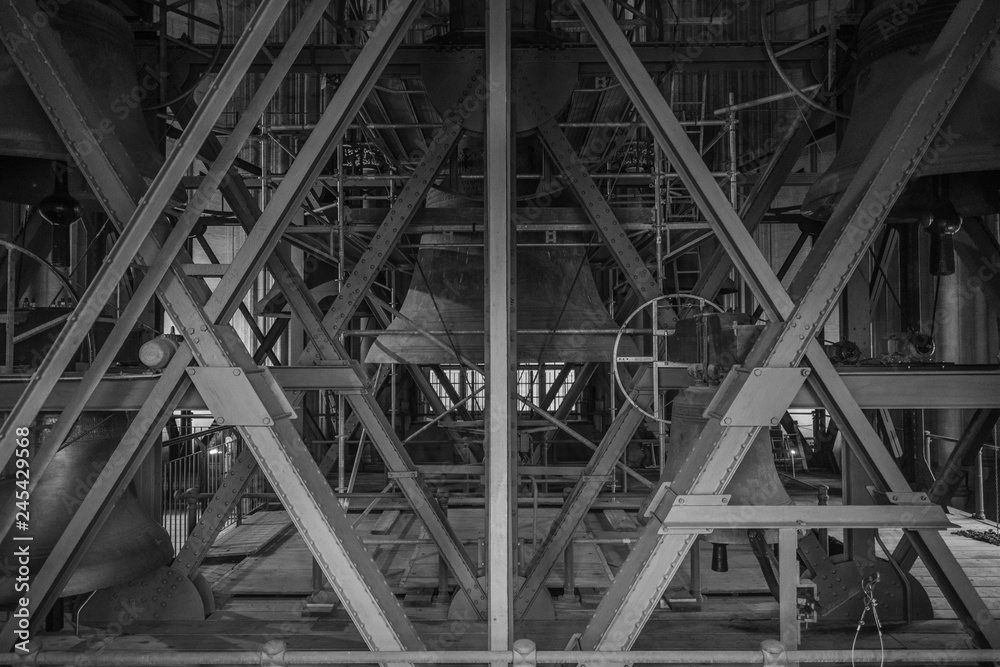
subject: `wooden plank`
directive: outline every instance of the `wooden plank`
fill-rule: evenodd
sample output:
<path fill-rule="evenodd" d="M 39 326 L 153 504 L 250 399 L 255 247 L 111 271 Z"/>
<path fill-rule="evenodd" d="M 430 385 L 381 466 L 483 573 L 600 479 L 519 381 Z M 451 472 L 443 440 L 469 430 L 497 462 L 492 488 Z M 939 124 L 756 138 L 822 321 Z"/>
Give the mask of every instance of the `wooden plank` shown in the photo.
<path fill-rule="evenodd" d="M 604 510 L 603 514 L 605 518 L 615 532 L 620 532 L 631 533 L 637 531 L 637 526 L 628 514 L 622 510 Z"/>
<path fill-rule="evenodd" d="M 374 526 L 371 530 L 371 535 L 387 535 L 391 530 L 396 521 L 399 517 L 401 513 L 399 510 L 391 510 L 382 512 Z"/>
<path fill-rule="evenodd" d="M 241 524 L 229 527 L 220 534 L 208 552 L 207 558 L 250 556 L 257 554 L 291 529 L 292 522 L 286 511 L 262 511 L 244 517 Z"/>
<path fill-rule="evenodd" d="M 409 590 L 405 594 L 403 600 L 406 607 L 427 607 L 431 605 L 434 591 L 432 588 L 423 587 Z"/>

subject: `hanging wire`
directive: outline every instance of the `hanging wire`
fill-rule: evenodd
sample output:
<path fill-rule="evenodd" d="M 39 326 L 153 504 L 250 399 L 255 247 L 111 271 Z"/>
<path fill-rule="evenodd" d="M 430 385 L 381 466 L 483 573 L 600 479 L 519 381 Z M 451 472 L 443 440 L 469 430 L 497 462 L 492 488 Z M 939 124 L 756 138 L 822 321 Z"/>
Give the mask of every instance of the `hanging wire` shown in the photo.
<path fill-rule="evenodd" d="M 880 667 L 884 667 L 885 651 L 884 642 L 881 623 L 877 611 L 877 607 L 878 603 L 875 597 L 874 591 L 876 584 L 880 581 L 880 576 L 877 572 L 862 581 L 862 588 L 865 599 L 865 605 L 858 623 L 852 644 L 851 651 L 851 666 L 855 667 L 855 654 L 857 641 L 862 627 L 866 624 L 865 619 L 868 612 L 871 611 L 874 625 L 878 633 L 881 654 L 880 659 Z"/>
<path fill-rule="evenodd" d="M 906 309 L 904 308 L 900 298 L 895 290 L 889 277 L 886 273 L 880 261 L 875 261 L 875 267 L 884 279 L 886 286 L 893 298 L 899 308 L 901 316 L 909 330 L 914 331 L 918 331 L 913 326 Z M 869 250 L 870 255 L 875 259 L 875 251 Z M 933 335 L 933 328 L 930 334 Z"/>

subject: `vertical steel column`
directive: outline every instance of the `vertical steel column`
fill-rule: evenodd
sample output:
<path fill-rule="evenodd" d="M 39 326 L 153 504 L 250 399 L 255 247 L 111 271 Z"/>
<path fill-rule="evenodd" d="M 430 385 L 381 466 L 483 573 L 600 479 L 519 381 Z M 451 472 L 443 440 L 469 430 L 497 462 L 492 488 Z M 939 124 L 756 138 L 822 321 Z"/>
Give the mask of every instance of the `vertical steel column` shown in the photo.
<path fill-rule="evenodd" d="M 516 245 L 514 221 L 514 141 L 511 102 L 511 45 L 510 0 L 487 0 L 486 41 L 488 96 L 486 115 L 486 322 L 487 376 L 486 380 L 487 522 L 489 541 L 487 573 L 488 581 L 488 649 L 510 651 L 512 639 L 512 591 L 514 560 L 513 543 L 517 536 L 516 509 L 516 376 Z"/>
<path fill-rule="evenodd" d="M 797 650 L 799 642 L 799 626 L 797 616 L 797 593 L 799 581 L 799 567 L 797 558 L 798 530 L 794 529 L 779 529 L 779 566 L 780 588 L 780 607 L 779 611 L 780 625 L 780 640 L 788 650 Z M 788 663 L 794 666 L 798 663 Z"/>

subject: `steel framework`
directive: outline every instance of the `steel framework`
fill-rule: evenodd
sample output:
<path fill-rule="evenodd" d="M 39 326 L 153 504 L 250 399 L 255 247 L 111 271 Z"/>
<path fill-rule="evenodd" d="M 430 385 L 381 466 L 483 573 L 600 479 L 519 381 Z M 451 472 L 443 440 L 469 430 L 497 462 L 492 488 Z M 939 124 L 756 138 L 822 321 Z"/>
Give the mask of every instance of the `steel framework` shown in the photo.
<path fill-rule="evenodd" d="M 95 138 L 102 116 L 50 26 L 29 30 L 35 8 L 32 0 L 0 0 L 0 24 L 16 28 L 0 35 L 121 237 L 32 379 L 5 390 L 20 396 L 0 432 L 0 465 L 13 456 L 16 429 L 46 410 L 61 409 L 62 421 L 33 461 L 33 485 L 57 452 L 78 415 L 100 397 L 106 373 L 131 327 L 154 294 L 183 332 L 185 342 L 156 382 L 131 399 L 139 410 L 128 431 L 33 584 L 32 625 L 37 627 L 173 411 L 194 391 L 219 424 L 238 427 L 248 445 L 173 565 L 191 577 L 254 468 L 263 470 L 372 653 L 315 654 L 278 649 L 225 655 L 228 664 L 332 664 L 377 660 L 389 664 L 488 662 L 495 664 L 679 662 L 708 657 L 750 664 L 787 664 L 847 657 L 797 651 L 795 536 L 799 526 L 901 526 L 908 540 L 898 560 L 922 559 L 981 650 L 939 659 L 997 660 L 1000 629 L 937 531 L 947 523 L 941 510 L 925 497 L 915 497 L 863 412 L 875 398 L 831 365 L 815 338 L 970 76 L 1000 32 L 1000 5 L 991 0 L 962 0 L 862 167 L 789 291 L 785 289 L 750 235 L 790 172 L 819 111 L 790 129 L 749 202 L 737 213 L 603 1 L 571 0 L 572 6 L 649 131 L 684 183 L 721 246 L 694 291 L 714 297 L 732 265 L 752 290 L 770 321 L 743 368 L 731 371 L 701 438 L 672 483 L 662 479 L 649 498 L 649 521 L 579 641 L 580 652 L 544 652 L 514 641 L 514 622 L 528 610 L 644 418 L 630 403 L 621 407 L 520 581 L 516 574 L 516 221 L 513 99 L 534 109 L 540 139 L 632 290 L 644 302 L 662 292 L 621 222 L 554 119 L 543 116 L 540 94 L 513 68 L 509 0 L 488 0 L 485 50 L 468 57 L 476 72 L 456 108 L 486 107 L 485 227 L 487 264 L 486 475 L 490 550 L 484 579 L 378 404 L 361 365 L 350 358 L 340 336 L 371 289 L 464 132 L 460 114 L 450 115 L 404 185 L 327 314 L 321 312 L 279 241 L 380 76 L 393 65 L 414 63 L 396 52 L 422 1 L 394 0 L 354 61 L 325 63 L 346 75 L 263 211 L 232 167 L 261 112 L 299 59 L 328 2 L 312 1 L 224 146 L 210 133 L 240 80 L 255 66 L 268 34 L 285 9 L 285 0 L 263 1 L 202 103 L 182 117 L 184 133 L 153 183 L 146 185 L 117 137 Z M 332 388 L 343 395 L 477 614 L 488 626 L 488 652 L 428 652 L 330 487 L 316 462 L 292 423 L 297 397 L 287 399 L 283 389 Z M 715 526 L 780 527 L 781 646 L 760 652 L 697 654 L 629 651 L 700 531 Z M 771 425 L 795 402 L 824 406 L 842 426 L 851 449 L 890 507 L 787 511 L 770 508 L 735 516 L 721 505 L 693 513 L 688 501 L 716 503 L 760 429 Z M 272 370 L 255 362 L 229 323 L 251 284 L 267 266 L 311 341 L 294 368 Z M 217 190 L 222 192 L 249 236 L 213 291 L 183 268 L 192 263 L 183 245 Z M 71 383 L 60 377 L 125 271 L 133 262 L 145 267 L 146 276 L 83 380 Z M 170 227 L 162 213 L 190 165 L 199 155 L 212 164 L 182 216 Z M 649 405 L 657 387 L 685 387 L 686 379 L 642 372 L 632 379 L 632 402 Z M 2 664 L 61 664 L 68 656 L 42 653 L 28 658 L 0 656 Z M 967 398 L 996 409 L 996 392 L 973 384 Z M 911 388 L 889 400 L 911 407 L 929 399 Z M 0 648 L 13 647 L 16 622 L 10 619 L 0 633 Z M 189 664 L 180 657 L 140 656 L 144 664 Z M 543 404 L 534 411 L 561 426 L 566 413 L 551 415 Z M 5 507 L 0 533 L 11 531 L 14 513 Z M 213 656 L 189 654 L 189 663 L 208 664 Z M 886 661 L 914 659 L 911 653 L 896 652 Z M 93 664 L 122 664 L 106 653 Z M 996 387 L 996 373 L 983 380 Z"/>

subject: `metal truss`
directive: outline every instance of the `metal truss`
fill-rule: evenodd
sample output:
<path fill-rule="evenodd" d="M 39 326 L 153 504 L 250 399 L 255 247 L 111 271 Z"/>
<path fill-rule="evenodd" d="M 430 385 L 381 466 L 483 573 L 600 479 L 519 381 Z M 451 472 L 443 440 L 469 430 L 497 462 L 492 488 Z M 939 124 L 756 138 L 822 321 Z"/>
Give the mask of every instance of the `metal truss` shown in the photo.
<path fill-rule="evenodd" d="M 284 8 L 285 1 L 264 3 L 254 17 L 253 25 L 262 29 L 245 32 L 233 59 L 227 62 L 197 119 L 183 135 L 176 150 L 168 158 L 153 187 L 156 197 L 146 198 L 133 214 L 126 214 L 127 208 L 116 210 L 104 189 L 95 188 L 96 193 L 123 233 L 102 268 L 80 300 L 75 311 L 35 373 L 0 431 L 0 463 L 6 464 L 13 452 L 15 424 L 28 424 L 36 418 L 45 399 L 100 314 L 111 293 L 142 246 L 151 244 L 148 238 L 181 178 L 246 72 L 250 60 L 263 44 L 269 29 L 276 23 Z M 79 414 L 88 394 L 104 374 L 151 294 L 123 314 L 112 335 L 87 374 L 76 396 L 83 398 L 68 405 L 61 420 L 32 462 L 36 473 L 29 488 L 33 489 L 47 465 L 55 455 Z M 62 120 L 51 104 L 43 101 L 43 105 L 73 152 L 97 142 L 88 126 L 80 113 Z M 5 44 L 31 82 L 30 68 L 49 65 L 45 55 L 38 53 L 39 63 L 32 62 L 35 51 L 26 44 L 20 46 L 11 39 L 17 33 L 6 33 Z M 33 26 L 28 19 L 33 11 L 12 3 L 0 7 L 6 25 Z M 96 174 L 115 173 L 115 164 L 132 166 L 130 157 L 120 148 L 120 153 L 94 166 Z M 76 90 L 63 90 L 85 105 L 90 101 L 88 92 L 78 85 Z M 0 535 L 6 534 L 13 521 L 14 512 L 4 512 L 0 521 Z M 157 276 L 148 281 L 147 290 L 157 285 L 170 265 L 163 263 Z M 176 248 L 170 258 L 180 250 L 181 232 L 174 237 Z M 100 122 L 99 110 L 91 108 L 88 114 Z"/>
<path fill-rule="evenodd" d="M 733 372 L 710 421 L 670 486 L 649 508 L 654 517 L 624 564 L 580 640 L 583 648 L 599 650 L 630 648 L 694 540 L 692 533 L 659 534 L 661 524 L 668 523 L 672 502 L 681 494 L 721 494 L 761 427 L 768 424 L 760 410 L 774 412 L 774 419 L 788 407 L 788 389 L 809 374 L 811 385 L 844 428 L 849 443 L 876 484 L 885 492 L 908 492 L 909 486 L 815 340 L 814 333 L 829 315 L 849 277 L 882 226 L 884 219 L 1000 27 L 1000 6 L 981 0 L 963 0 L 927 58 L 924 70 L 900 102 L 814 249 L 814 258 L 792 286 L 796 301 L 786 293 L 660 94 L 602 3 L 592 0 L 570 0 L 657 141 L 679 173 L 736 266 L 773 322 L 764 332 L 745 363 L 754 373 Z M 923 530 L 906 532 L 977 644 L 1000 647 L 1000 630 L 938 533 Z M 766 403 L 748 411 L 764 387 L 771 392 Z M 807 357 L 813 373 L 797 367 Z"/>
<path fill-rule="evenodd" d="M 146 277 L 63 412 L 61 422 L 32 463 L 36 482 L 92 396 L 131 327 L 155 293 L 188 342 L 161 374 L 115 452 L 33 583 L 32 619 L 42 621 L 74 568 L 180 401 L 194 386 L 219 423 L 238 428 L 248 444 L 173 565 L 191 577 L 255 468 L 262 468 L 367 644 L 395 665 L 416 662 L 424 646 L 327 483 L 321 465 L 317 466 L 291 421 L 295 411 L 272 372 L 253 360 L 229 323 L 253 279 L 267 265 L 312 341 L 299 361 L 336 374 L 353 412 L 348 422 L 363 426 L 477 613 L 488 622 L 489 651 L 478 658 L 528 665 L 536 661 L 511 643 L 513 622 L 528 609 L 644 417 L 639 409 L 623 405 L 516 589 L 513 546 L 516 535 L 516 225 L 512 89 L 538 102 L 527 79 L 512 81 L 511 0 L 487 0 L 485 66 L 487 90 L 470 83 L 469 96 L 486 100 L 487 413 L 487 515 L 490 542 L 485 590 L 472 561 L 375 400 L 375 391 L 337 338 L 373 285 L 462 132 L 462 120 L 449 115 L 345 284 L 329 313 L 322 315 L 279 240 L 422 6 L 421 0 L 395 0 L 361 51 L 267 207 L 261 211 L 231 165 L 280 82 L 293 69 L 327 2 L 313 0 L 225 145 L 211 137 L 212 127 L 257 55 L 288 0 L 264 0 L 201 106 L 178 114 L 186 126 L 178 146 L 148 189 L 117 137 L 93 138 L 101 115 L 50 27 L 35 29 L 32 41 L 11 45 L 11 31 L 0 35 L 122 236 L 0 432 L 0 465 L 13 454 L 12 429 L 36 418 L 113 289 L 133 260 L 147 267 Z M 863 166 L 788 293 L 750 236 L 808 137 L 809 117 L 790 130 L 742 216 L 737 215 L 602 0 L 570 0 L 594 41 L 720 240 L 722 248 L 695 289 L 710 297 L 733 264 L 750 286 L 771 321 L 741 371 L 734 371 L 720 391 L 712 418 L 669 488 L 661 485 L 650 503 L 650 520 L 579 641 L 587 651 L 621 651 L 632 646 L 693 542 L 694 532 L 660 532 L 665 525 L 693 530 L 691 513 L 674 504 L 679 495 L 716 496 L 723 491 L 756 435 L 787 409 L 804 382 L 840 424 L 856 457 L 888 501 L 910 488 L 815 337 L 966 82 L 1000 29 L 1000 9 L 993 0 L 962 0 Z M 538 118 L 540 137 L 636 293 L 645 301 L 660 295 L 660 287 L 553 118 Z M 940 509 L 923 505 L 912 511 L 923 520 L 903 524 L 911 551 L 920 556 L 978 645 L 1000 648 L 1000 630 L 936 530 Z M 249 236 L 214 292 L 185 273 L 184 242 L 216 190 L 223 192 Z M 784 528 L 780 545 L 782 639 L 794 649 L 795 529 Z M 160 215 L 199 152 L 212 166 L 183 214 L 171 230 Z M 36 9 L 32 0 L 0 0 L 0 24 L 27 27 Z M 654 378 L 645 369 L 634 379 L 632 395 L 640 405 L 654 400 Z M 0 631 L 0 651 L 11 648 L 15 624 L 10 620 Z M 895 525 L 903 507 L 878 512 L 879 525 Z M 0 535 L 9 531 L 14 512 L 2 513 Z M 581 389 L 594 370 L 591 364 L 573 386 Z M 548 415 L 546 405 L 534 409 L 559 424 L 565 414 Z M 714 513 L 720 526 L 734 521 L 725 511 Z M 857 520 L 846 509 L 836 521 Z"/>
<path fill-rule="evenodd" d="M 420 648 L 421 643 L 333 495 L 289 420 L 293 413 L 267 370 L 256 366 L 231 328 L 215 322 L 229 320 L 244 290 L 273 250 L 282 230 L 306 193 L 311 172 L 317 174 L 419 9 L 421 2 L 398 2 L 359 56 L 357 75 L 347 77 L 292 169 L 298 178 L 281 187 L 211 298 L 202 284 L 189 280 L 172 255 L 157 256 L 157 239 L 144 239 L 138 254 L 151 266 L 169 262 L 172 279 L 162 287 L 163 305 L 184 329 L 190 347 L 178 352 L 101 475 L 37 577 L 31 611 L 34 619 L 42 618 L 108 510 L 131 477 L 149 439 L 149 431 L 158 432 L 172 411 L 172 400 L 186 386 L 185 377 L 193 378 L 220 421 L 238 426 L 351 615 L 370 646 L 398 650 Z M 137 209 L 136 202 L 149 203 L 160 191 L 173 192 L 164 185 L 166 166 L 149 193 L 116 138 L 106 138 L 99 148 L 84 155 L 65 126 L 97 127 L 100 117 L 50 30 L 41 30 L 31 45 L 18 48 L 19 64 L 112 218 L 127 221 Z M 32 12 L 18 0 L 0 6 L 7 24 L 21 25 Z M 257 15 L 275 20 L 280 10 L 276 1 L 262 6 Z M 235 383 L 243 389 L 237 406 L 221 387 Z M 248 34 L 263 40 L 270 29 L 255 22 Z M 0 639 L 8 647 L 13 637 L 13 625 L 6 624 Z M 52 353 L 61 353 L 68 343 L 58 341 Z M 202 368 L 186 368 L 195 356 Z M 100 278 L 94 285 L 103 288 Z"/>

